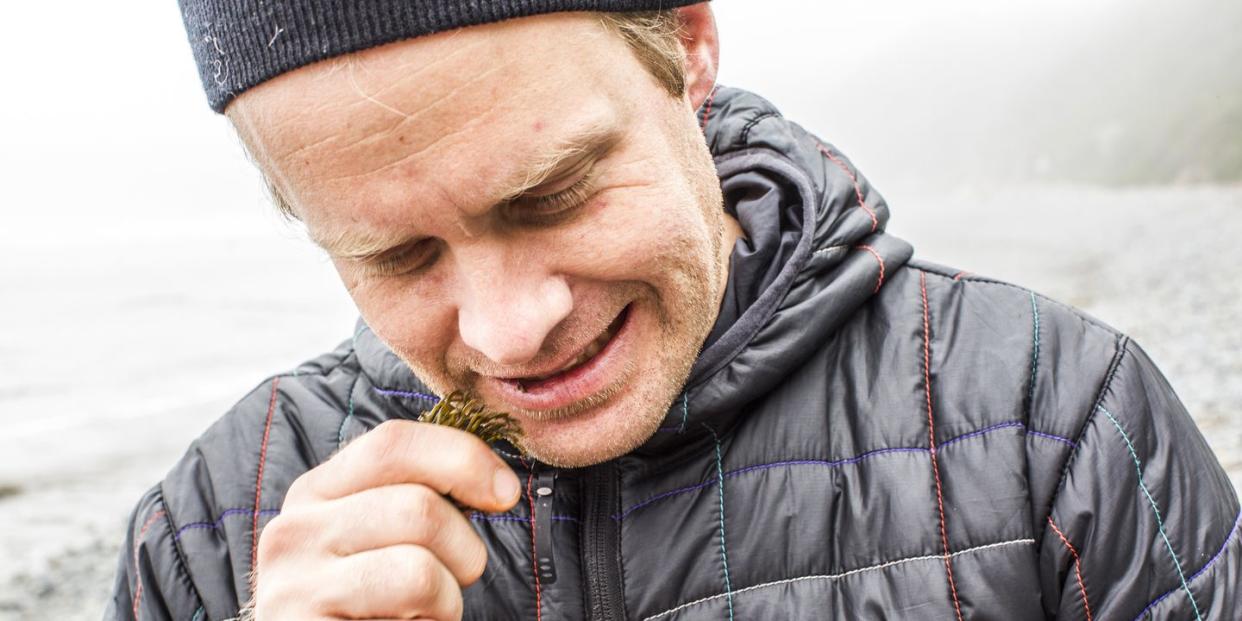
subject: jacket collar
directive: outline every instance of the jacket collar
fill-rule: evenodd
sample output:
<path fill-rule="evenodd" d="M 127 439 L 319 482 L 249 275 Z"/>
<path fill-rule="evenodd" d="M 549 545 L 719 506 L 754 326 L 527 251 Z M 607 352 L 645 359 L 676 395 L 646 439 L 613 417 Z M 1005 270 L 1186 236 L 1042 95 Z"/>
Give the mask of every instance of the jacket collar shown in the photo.
<path fill-rule="evenodd" d="M 773 198 L 771 208 L 784 210 L 782 222 L 798 240 L 774 278 L 742 314 L 695 361 L 684 392 L 671 407 L 660 430 L 633 454 L 639 457 L 665 453 L 685 443 L 728 430 L 751 403 L 768 393 L 878 290 L 881 263 L 889 274 L 909 260 L 913 248 L 883 231 L 890 215 L 886 203 L 844 156 L 783 117 L 770 102 L 744 90 L 721 87 L 714 94 L 710 105 L 701 111 L 706 139 L 713 155 L 728 209 L 736 213 L 735 198 L 762 194 Z M 432 393 L 360 319 L 354 345 L 362 371 L 381 390 L 415 394 Z M 427 400 L 401 399 L 402 417 L 414 416 L 430 405 Z"/>

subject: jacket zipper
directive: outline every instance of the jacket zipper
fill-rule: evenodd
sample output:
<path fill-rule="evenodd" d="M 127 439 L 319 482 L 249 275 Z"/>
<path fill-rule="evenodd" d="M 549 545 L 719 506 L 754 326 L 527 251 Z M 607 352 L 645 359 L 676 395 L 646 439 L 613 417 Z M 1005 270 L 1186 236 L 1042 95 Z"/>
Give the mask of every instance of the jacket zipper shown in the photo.
<path fill-rule="evenodd" d="M 534 476 L 533 504 L 532 517 L 536 569 L 542 586 L 555 583 L 557 577 L 556 573 L 552 535 L 553 509 L 553 494 L 555 487 L 555 470 L 540 470 Z"/>
<path fill-rule="evenodd" d="M 587 618 L 591 621 L 618 621 L 626 618 L 624 601 L 620 547 L 621 523 L 612 517 L 620 511 L 619 474 L 610 463 L 587 468 L 582 479 L 581 500 L 583 506 L 580 549 L 586 595 Z"/>

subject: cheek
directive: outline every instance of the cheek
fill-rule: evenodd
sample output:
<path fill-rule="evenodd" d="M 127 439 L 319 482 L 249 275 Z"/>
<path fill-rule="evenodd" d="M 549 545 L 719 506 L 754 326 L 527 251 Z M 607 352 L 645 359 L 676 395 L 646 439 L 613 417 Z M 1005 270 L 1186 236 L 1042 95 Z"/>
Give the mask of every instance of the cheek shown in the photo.
<path fill-rule="evenodd" d="M 578 276 L 603 280 L 630 280 L 657 283 L 672 275 L 667 272 L 677 266 L 711 260 L 712 234 L 702 215 L 702 210 L 687 193 L 654 190 L 619 193 L 603 199 L 593 215 L 575 226 L 569 237 L 573 250 L 564 254 L 567 271 Z"/>
<path fill-rule="evenodd" d="M 439 302 L 431 292 L 433 282 L 415 283 L 408 279 L 398 278 L 363 279 L 342 273 L 342 279 L 363 318 L 372 331 L 400 357 L 417 370 L 425 370 L 429 377 L 442 375 L 444 353 L 453 341 L 456 330 L 455 315 L 450 306 Z"/>

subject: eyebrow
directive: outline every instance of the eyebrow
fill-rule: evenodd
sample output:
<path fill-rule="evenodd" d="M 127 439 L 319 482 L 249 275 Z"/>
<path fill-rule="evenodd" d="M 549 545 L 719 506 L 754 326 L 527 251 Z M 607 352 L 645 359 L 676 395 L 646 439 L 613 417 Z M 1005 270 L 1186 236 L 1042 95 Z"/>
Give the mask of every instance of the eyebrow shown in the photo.
<path fill-rule="evenodd" d="M 601 156 L 620 139 L 620 128 L 609 118 L 597 120 L 577 130 L 571 135 L 533 157 L 513 179 L 503 184 L 492 207 L 500 206 L 514 202 L 532 190 L 546 183 L 564 170 L 567 164 L 575 164 L 589 156 Z M 333 258 L 357 261 L 373 259 L 408 243 L 412 238 L 405 233 L 394 231 L 349 230 L 344 228 L 336 231 L 307 230 L 312 240 Z"/>
<path fill-rule="evenodd" d="M 550 180 L 564 168 L 567 163 L 574 163 L 589 155 L 600 155 L 617 142 L 620 132 L 614 123 L 601 120 L 586 126 L 534 158 L 525 168 L 525 172 L 505 185 L 505 189 L 500 192 L 497 204 L 505 204 L 513 201 Z"/>
<path fill-rule="evenodd" d="M 307 228 L 313 242 L 324 250 L 333 258 L 357 261 L 375 258 L 408 242 L 409 238 L 403 234 L 382 235 L 366 231 L 357 231 L 341 230 L 327 234 Z"/>

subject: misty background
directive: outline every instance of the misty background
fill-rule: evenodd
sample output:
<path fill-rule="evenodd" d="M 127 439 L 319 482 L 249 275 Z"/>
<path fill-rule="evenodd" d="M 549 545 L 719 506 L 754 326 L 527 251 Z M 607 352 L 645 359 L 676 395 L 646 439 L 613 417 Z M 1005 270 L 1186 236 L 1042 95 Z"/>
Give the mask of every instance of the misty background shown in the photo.
<path fill-rule="evenodd" d="M 12 2 L 0 23 L 0 56 L 5 84 L 0 107 L 0 559 L 0 619 L 98 618 L 108 591 L 127 512 L 143 491 L 159 480 L 192 439 L 260 380 L 330 348 L 349 335 L 356 312 L 327 261 L 293 225 L 278 218 L 225 120 L 207 109 L 175 3 L 70 2 Z M 922 258 L 1017 282 L 1073 304 L 1134 335 L 1163 367 L 1236 483 L 1242 483 L 1242 312 L 1242 35 L 1242 4 L 1232 0 L 1047 0 L 918 2 L 914 0 L 753 1 L 715 0 L 722 41 L 721 83 L 758 91 L 796 121 L 846 152 L 893 207 L 891 230 L 911 241 Z"/>

